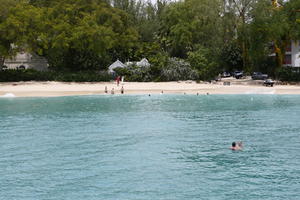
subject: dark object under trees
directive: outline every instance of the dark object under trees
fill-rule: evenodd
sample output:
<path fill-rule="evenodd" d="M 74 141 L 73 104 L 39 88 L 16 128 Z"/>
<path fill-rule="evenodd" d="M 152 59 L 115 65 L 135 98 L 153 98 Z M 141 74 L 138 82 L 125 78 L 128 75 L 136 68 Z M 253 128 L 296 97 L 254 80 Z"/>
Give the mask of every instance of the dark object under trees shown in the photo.
<path fill-rule="evenodd" d="M 73 82 L 95 82 L 108 81 L 112 80 L 112 76 L 109 74 L 105 72 L 101 72 L 101 73 L 93 71 L 84 71 L 75 73 L 71 72 L 67 72 L 47 71 L 38 71 L 31 69 L 26 69 L 22 70 L 1 70 L 0 73 L 0 82 L 7 82 L 28 81 L 52 81 Z"/>
<path fill-rule="evenodd" d="M 268 79 L 264 81 L 263 85 L 267 86 L 268 88 L 268 86 L 273 87 L 273 86 L 275 82 L 273 80 L 269 79 Z"/>
<path fill-rule="evenodd" d="M 251 76 L 253 80 L 264 80 L 268 78 L 268 75 L 266 74 L 264 74 L 260 72 L 253 72 L 252 76 Z"/>
<path fill-rule="evenodd" d="M 243 77 L 243 72 L 241 71 L 236 71 L 233 73 L 233 77 L 236 77 L 234 78 L 239 79 Z"/>

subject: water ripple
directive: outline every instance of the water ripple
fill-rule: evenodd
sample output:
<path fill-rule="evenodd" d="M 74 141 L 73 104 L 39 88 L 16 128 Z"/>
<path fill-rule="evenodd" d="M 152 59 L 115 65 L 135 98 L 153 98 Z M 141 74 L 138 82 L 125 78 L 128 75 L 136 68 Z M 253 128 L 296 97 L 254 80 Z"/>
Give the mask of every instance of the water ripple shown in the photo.
<path fill-rule="evenodd" d="M 262 199 L 300 199 L 300 169 L 300 138 L 299 134 L 300 96 L 292 95 L 215 95 L 203 96 L 181 95 L 146 95 L 128 96 L 101 96 L 42 98 L 0 98 L 0 199 L 106 199 L 137 199 L 141 200 L 164 199 L 178 200 L 185 199 L 243 199 L 247 200 Z M 244 141 L 245 147 L 243 151 L 234 152 L 229 149 L 231 141 Z"/>

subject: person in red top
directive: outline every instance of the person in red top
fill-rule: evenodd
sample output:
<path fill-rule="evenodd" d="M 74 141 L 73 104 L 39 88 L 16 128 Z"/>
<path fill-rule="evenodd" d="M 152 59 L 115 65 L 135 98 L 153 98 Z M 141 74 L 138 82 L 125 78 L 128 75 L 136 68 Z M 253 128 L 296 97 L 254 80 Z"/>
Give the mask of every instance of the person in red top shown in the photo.
<path fill-rule="evenodd" d="M 117 84 L 117 86 L 119 86 L 120 80 L 120 76 L 117 76 L 116 80 Z"/>

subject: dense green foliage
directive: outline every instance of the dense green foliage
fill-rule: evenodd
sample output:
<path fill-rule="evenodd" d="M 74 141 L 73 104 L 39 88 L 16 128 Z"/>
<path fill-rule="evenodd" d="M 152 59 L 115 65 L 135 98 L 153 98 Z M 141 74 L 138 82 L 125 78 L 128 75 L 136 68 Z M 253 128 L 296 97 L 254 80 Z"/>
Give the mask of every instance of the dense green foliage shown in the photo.
<path fill-rule="evenodd" d="M 100 72 L 96 73 L 92 71 L 75 72 L 47 71 L 37 71 L 32 69 L 29 69 L 25 70 L 4 70 L 0 71 L 0 82 L 7 82 L 28 81 L 52 81 L 73 82 L 94 82 L 109 81 L 113 78 L 112 77 L 111 75 L 105 72 Z"/>
<path fill-rule="evenodd" d="M 294 67 L 294 69 L 290 67 L 286 68 L 281 68 L 276 71 L 276 78 L 281 81 L 290 82 L 300 82 L 300 71 L 299 69 L 295 69 Z"/>
<path fill-rule="evenodd" d="M 184 61 L 184 60 L 176 58 L 171 58 L 167 63 L 167 65 L 162 69 L 161 76 L 161 80 L 166 81 L 170 81 L 189 80 L 195 80 L 198 78 L 197 71 L 192 69 L 191 65 L 187 62 Z"/>
<path fill-rule="evenodd" d="M 117 59 L 124 62 L 130 60 L 139 60 L 145 57 L 151 62 L 151 68 L 144 68 L 132 67 L 125 70 L 118 70 L 119 75 L 126 74 L 129 80 L 136 81 L 195 79 L 208 80 L 213 78 L 222 71 L 244 70 L 249 73 L 253 71 L 261 71 L 275 76 L 281 69 L 284 62 L 287 45 L 292 40 L 300 40 L 300 0 L 278 1 L 281 7 L 275 7 L 270 0 L 184 0 L 180 1 L 158 0 L 153 4 L 147 0 L 0 0 L 0 68 L 5 58 L 11 56 L 21 50 L 35 53 L 46 58 L 52 71 L 62 74 L 66 71 L 79 74 L 83 78 L 82 71 L 96 71 L 107 70 L 108 66 Z M 52 80 L 58 78 L 48 78 L 42 73 L 33 72 L 44 80 Z M 22 73 L 24 80 L 32 79 L 27 77 L 26 73 Z M 17 72 L 2 72 L 5 73 L 16 73 L 15 76 L 22 76 Z M 77 77 L 69 79 L 80 81 L 82 79 Z M 275 53 L 275 57 L 270 58 L 271 53 Z M 87 79 L 91 79 L 88 74 Z"/>
<path fill-rule="evenodd" d="M 126 81 L 145 82 L 153 80 L 152 79 L 152 77 L 150 73 L 150 68 L 146 67 L 142 67 L 134 66 L 135 65 L 124 68 L 117 68 L 114 70 L 116 73 L 116 75 L 123 76 L 126 78 Z"/>

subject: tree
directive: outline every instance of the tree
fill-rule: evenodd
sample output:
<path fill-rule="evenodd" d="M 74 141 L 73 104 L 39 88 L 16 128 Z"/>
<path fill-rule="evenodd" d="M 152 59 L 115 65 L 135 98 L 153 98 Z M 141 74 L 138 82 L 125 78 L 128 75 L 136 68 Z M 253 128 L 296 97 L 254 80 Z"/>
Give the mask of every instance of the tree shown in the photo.
<path fill-rule="evenodd" d="M 1 4 L 0 11 L 0 70 L 2 66 L 6 57 L 13 53 L 10 51 L 12 50 L 11 47 L 12 39 L 7 37 L 5 33 L 5 31 L 2 25 L 5 21 L 10 11 L 13 7 L 15 7 L 18 2 L 17 0 L 0 0 L 0 6 Z"/>
<path fill-rule="evenodd" d="M 131 27 L 131 23 L 127 14 L 120 10 L 113 8 L 109 5 L 101 0 L 89 0 L 89 2 L 82 0 L 78 1 L 72 0 L 55 1 L 55 0 L 45 6 L 40 4 L 35 6 L 27 3 L 18 4 L 11 12 L 4 23 L 4 28 L 6 32 L 14 41 L 18 46 L 26 47 L 30 51 L 35 52 L 46 57 L 51 67 L 66 69 L 75 71 L 82 70 L 92 70 L 102 68 L 103 69 L 114 59 L 118 58 L 122 59 L 130 57 L 132 54 L 131 50 L 138 38 L 137 32 Z"/>
<path fill-rule="evenodd" d="M 275 52 L 276 63 L 276 67 L 271 70 L 273 74 L 277 67 L 278 68 L 282 67 L 285 57 L 286 48 L 290 44 L 292 40 L 298 40 L 299 37 L 298 32 L 299 28 L 299 24 L 297 24 L 297 20 L 299 16 L 297 9 L 300 8 L 300 4 L 298 1 L 280 2 L 281 7 L 274 7 L 269 0 L 260 0 L 256 5 L 253 11 L 252 10 L 253 20 L 251 27 L 252 36 L 251 42 L 252 46 L 250 50 L 254 61 L 258 65 L 263 62 L 264 64 L 263 60 L 269 60 L 270 55 Z"/>
<path fill-rule="evenodd" d="M 198 47 L 198 49 L 196 51 L 188 52 L 188 59 L 187 59 L 191 65 L 192 68 L 198 71 L 198 78 L 200 78 L 202 80 L 210 80 L 214 78 L 220 71 L 219 66 L 221 66 L 217 64 L 212 51 L 213 50 L 201 47 Z"/>
<path fill-rule="evenodd" d="M 252 20 L 251 15 L 251 11 L 257 2 L 257 0 L 228 0 L 226 5 L 230 5 L 229 11 L 236 15 L 236 23 L 235 27 L 237 34 L 237 40 L 242 50 L 243 65 L 243 69 L 247 71 L 250 71 L 249 47 L 250 46 L 249 35 L 250 37 L 249 28 L 249 24 L 250 24 Z"/>
<path fill-rule="evenodd" d="M 170 81 L 189 80 L 194 80 L 198 79 L 197 72 L 196 70 L 193 70 L 189 63 L 181 59 L 177 58 L 170 58 L 168 61 L 166 66 L 162 69 L 161 74 L 161 79 L 165 81 Z"/>
<path fill-rule="evenodd" d="M 198 44 L 205 47 L 216 48 L 217 52 L 217 48 L 220 43 L 220 30 L 218 25 L 221 19 L 220 15 L 221 3 L 219 0 L 187 0 L 182 2 L 171 3 L 166 9 L 161 21 L 160 41 L 164 49 L 169 52 L 171 56 L 183 58 L 187 58 L 187 52 L 192 51 Z"/>
<path fill-rule="evenodd" d="M 243 64 L 242 49 L 241 49 L 239 44 L 238 44 L 237 40 L 233 40 L 226 42 L 223 46 L 221 53 L 221 56 L 219 56 L 223 59 L 219 59 L 223 70 L 228 72 L 232 72 L 235 70 L 242 70 L 243 68 Z"/>

